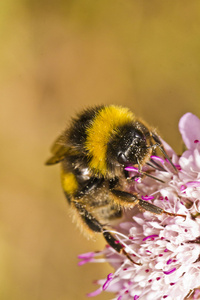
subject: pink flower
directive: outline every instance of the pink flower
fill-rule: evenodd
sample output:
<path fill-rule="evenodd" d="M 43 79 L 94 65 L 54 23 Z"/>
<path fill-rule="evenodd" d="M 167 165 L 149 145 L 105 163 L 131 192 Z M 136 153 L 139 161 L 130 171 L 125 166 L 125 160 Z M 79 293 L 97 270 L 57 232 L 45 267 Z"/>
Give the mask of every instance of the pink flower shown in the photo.
<path fill-rule="evenodd" d="M 101 288 L 87 296 L 94 296 L 103 291 L 112 292 L 116 294 L 115 300 L 127 300 L 131 299 L 135 300 L 139 299 L 146 300 L 152 299 L 156 300 L 165 299 L 169 300 L 196 299 L 200 299 L 200 217 L 200 120 L 191 113 L 187 113 L 180 119 L 179 126 L 182 137 L 187 149 L 180 157 L 164 142 L 163 143 L 168 154 L 177 168 L 177 173 L 173 170 L 169 162 L 160 157 L 152 157 L 165 169 L 161 170 L 154 170 L 152 175 L 164 181 L 160 182 L 148 177 L 135 181 L 133 189 L 137 192 L 140 198 L 147 201 L 153 201 L 154 204 L 169 212 L 186 215 L 185 219 L 179 216 L 173 217 L 165 214 L 159 215 L 154 215 L 148 212 L 136 212 L 135 209 L 127 211 L 127 221 L 120 224 L 112 231 L 120 242 L 124 245 L 125 249 L 133 258 L 134 262 L 140 262 L 142 265 L 137 265 L 130 262 L 126 256 L 116 253 L 111 247 L 107 246 L 101 252 L 82 255 L 80 265 L 89 262 L 109 262 L 115 270 L 105 279 L 97 281 Z M 133 168 L 130 172 L 137 172 Z"/>

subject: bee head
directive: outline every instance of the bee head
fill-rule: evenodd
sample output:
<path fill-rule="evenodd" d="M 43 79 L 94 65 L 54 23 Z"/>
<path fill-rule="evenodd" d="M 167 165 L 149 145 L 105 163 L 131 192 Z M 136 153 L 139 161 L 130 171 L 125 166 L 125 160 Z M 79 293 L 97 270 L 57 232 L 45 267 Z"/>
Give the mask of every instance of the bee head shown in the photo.
<path fill-rule="evenodd" d="M 128 125 L 118 128 L 111 138 L 108 144 L 107 157 L 107 163 L 109 168 L 113 169 L 114 165 L 122 165 L 120 166 L 134 165 L 139 163 L 142 164 L 142 163 L 150 153 L 151 149 L 149 141 L 150 134 L 147 128 L 138 123 L 139 124 L 132 124 Z"/>

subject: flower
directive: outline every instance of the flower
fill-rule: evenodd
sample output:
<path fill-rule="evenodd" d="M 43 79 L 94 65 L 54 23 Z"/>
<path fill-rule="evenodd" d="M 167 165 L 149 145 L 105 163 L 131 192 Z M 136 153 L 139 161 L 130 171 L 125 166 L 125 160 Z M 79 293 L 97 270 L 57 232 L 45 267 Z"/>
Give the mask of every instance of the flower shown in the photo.
<path fill-rule="evenodd" d="M 166 214 L 156 215 L 149 212 L 140 212 L 133 209 L 126 212 L 126 221 L 122 222 L 112 231 L 115 236 L 124 247 L 125 251 L 132 257 L 134 261 L 142 265 L 134 264 L 124 255 L 119 254 L 113 250 L 110 246 L 106 246 L 104 250 L 97 253 L 91 252 L 78 257 L 83 260 L 79 263 L 82 264 L 89 262 L 109 262 L 114 269 L 113 273 L 108 274 L 107 279 L 99 280 L 96 282 L 101 286 L 96 291 L 87 295 L 90 296 L 95 296 L 103 291 L 114 292 L 116 296 L 113 300 L 127 300 L 131 299 L 135 300 L 139 299 L 146 300 L 152 299 L 156 300 L 165 299 L 169 300 L 196 299 L 200 299 L 200 217 L 200 120 L 194 115 L 190 113 L 186 113 L 180 120 L 179 125 L 179 129 L 187 149 L 180 157 L 163 141 L 164 147 L 167 153 L 171 158 L 173 163 L 177 169 L 176 173 L 169 162 L 161 157 L 157 156 L 152 157 L 153 161 L 160 165 L 157 170 L 150 167 L 154 177 L 158 178 L 160 181 L 147 177 L 140 178 L 135 180 L 133 188 L 137 193 L 141 199 L 152 202 L 166 211 L 175 214 L 183 215 L 186 217 L 176 216 L 171 216 Z M 137 170 L 129 168 L 130 173 L 135 175 Z"/>

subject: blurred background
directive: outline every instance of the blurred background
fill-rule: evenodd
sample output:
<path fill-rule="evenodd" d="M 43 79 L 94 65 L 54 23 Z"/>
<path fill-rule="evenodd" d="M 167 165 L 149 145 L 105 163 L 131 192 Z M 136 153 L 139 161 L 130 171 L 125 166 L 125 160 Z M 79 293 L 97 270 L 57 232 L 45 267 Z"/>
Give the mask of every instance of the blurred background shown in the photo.
<path fill-rule="evenodd" d="M 99 104 L 119 104 L 128 107 L 158 129 L 164 139 L 177 151 L 181 152 L 181 140 L 178 130 L 178 120 L 187 111 L 200 115 L 200 1 L 181 1 L 90 0 L 67 0 L 63 1 L 43 0 L 1 0 L 0 5 L 0 147 L 1 166 L 0 179 L 0 299 L 7 300 L 65 300 L 86 299 L 85 294 L 98 288 L 91 283 L 96 279 L 105 278 L 112 269 L 105 264 L 77 266 L 77 254 L 102 249 L 105 243 L 100 236 L 95 242 L 86 240 L 71 221 L 68 211 L 68 207 L 60 186 L 59 166 L 45 167 L 44 162 L 49 156 L 50 145 L 75 113 L 90 105 Z M 95 299 L 110 299 L 112 295 L 104 293 Z"/>

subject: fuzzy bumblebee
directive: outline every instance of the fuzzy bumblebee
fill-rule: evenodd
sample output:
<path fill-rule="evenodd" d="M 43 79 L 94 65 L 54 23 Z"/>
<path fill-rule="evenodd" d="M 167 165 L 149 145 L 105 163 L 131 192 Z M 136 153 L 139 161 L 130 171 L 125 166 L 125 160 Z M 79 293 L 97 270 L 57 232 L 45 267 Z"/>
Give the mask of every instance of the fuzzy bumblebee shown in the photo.
<path fill-rule="evenodd" d="M 125 251 L 123 247 L 109 231 L 109 226 L 112 221 L 122 216 L 124 208 L 138 206 L 143 209 L 156 214 L 166 213 L 170 215 L 176 215 L 167 212 L 160 208 L 148 202 L 138 198 L 136 194 L 129 193 L 129 187 L 131 183 L 128 179 L 128 174 L 125 170 L 125 167 L 130 165 L 138 167 L 139 173 L 142 173 L 141 169 L 144 164 L 149 162 L 152 154 L 154 154 L 156 148 L 158 148 L 163 152 L 167 159 L 171 162 L 164 149 L 159 138 L 154 131 L 145 123 L 137 118 L 129 109 L 118 106 L 110 105 L 112 106 L 97 106 L 93 108 L 86 109 L 73 119 L 69 127 L 56 141 L 51 149 L 53 155 L 45 164 L 52 165 L 60 162 L 62 170 L 61 175 L 62 186 L 66 197 L 76 217 L 77 222 L 89 233 L 102 233 L 107 243 L 117 251 L 127 256 L 129 260 L 133 261 L 129 254 Z"/>

